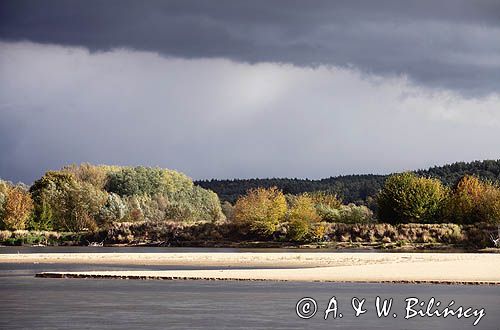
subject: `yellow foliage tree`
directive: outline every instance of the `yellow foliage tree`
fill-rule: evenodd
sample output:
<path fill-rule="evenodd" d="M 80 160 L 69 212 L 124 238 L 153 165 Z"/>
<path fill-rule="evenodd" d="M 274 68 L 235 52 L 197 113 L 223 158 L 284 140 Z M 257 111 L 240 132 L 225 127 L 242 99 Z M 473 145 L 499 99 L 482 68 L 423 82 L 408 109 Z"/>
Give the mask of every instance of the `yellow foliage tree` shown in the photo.
<path fill-rule="evenodd" d="M 20 188 L 16 187 L 13 187 L 8 190 L 4 204 L 2 215 L 4 225 L 6 229 L 14 230 L 25 229 L 27 223 L 33 211 L 33 202 L 29 193 Z"/>
<path fill-rule="evenodd" d="M 317 213 L 314 201 L 309 195 L 303 194 L 295 199 L 294 203 L 291 208 L 288 215 L 289 225 L 289 237 L 293 240 L 299 241 L 304 239 L 308 235 L 312 228 L 314 224 L 320 221 L 320 218 Z"/>
<path fill-rule="evenodd" d="M 237 223 L 249 226 L 250 229 L 261 234 L 271 234 L 275 232 L 278 226 L 285 218 L 287 210 L 287 205 L 285 197 L 282 192 L 275 187 L 266 189 L 262 188 L 252 189 L 248 191 L 246 195 L 239 198 L 236 203 L 234 209 L 234 219 Z"/>
<path fill-rule="evenodd" d="M 467 223 L 486 222 L 500 223 L 500 187 L 489 182 L 481 182 L 476 176 L 465 176 L 460 180 L 452 193 L 446 202 L 445 215 L 448 221 L 467 224 Z"/>

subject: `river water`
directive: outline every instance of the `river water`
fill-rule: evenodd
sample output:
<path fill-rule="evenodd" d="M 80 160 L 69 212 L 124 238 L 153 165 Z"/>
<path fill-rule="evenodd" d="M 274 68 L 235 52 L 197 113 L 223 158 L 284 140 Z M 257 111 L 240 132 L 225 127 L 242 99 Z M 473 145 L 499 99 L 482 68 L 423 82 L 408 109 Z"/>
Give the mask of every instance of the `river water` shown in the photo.
<path fill-rule="evenodd" d="M 157 269 L 170 269 L 164 266 L 76 265 L 54 264 L 0 264 L 0 329 L 210 329 L 407 329 L 500 329 L 500 286 L 420 285 L 272 282 L 125 280 L 69 279 L 55 279 L 35 278 L 33 274 L 43 271 L 51 271 Z M 455 302 L 453 306 L 471 307 L 478 310 L 484 308 L 485 314 L 475 328 L 473 324 L 477 317 L 414 317 L 406 320 L 406 299 L 413 297 L 426 302 L 433 297 L 442 303 L 441 307 L 448 306 L 451 300 Z M 119 250 L 96 248 L 2 248 L 0 253 L 61 252 L 125 252 L 123 248 Z M 317 313 L 310 319 L 300 319 L 296 312 L 296 303 L 305 296 L 314 299 L 317 306 Z M 393 298 L 393 306 L 387 317 L 377 317 L 375 303 L 376 296 L 385 299 Z M 204 252 L 208 249 L 142 249 L 130 248 L 127 252 Z M 351 302 L 353 297 L 366 300 L 362 306 L 367 312 L 355 318 Z M 333 318 L 333 311 L 326 321 L 323 317 L 332 296 L 337 300 L 337 318 Z M 302 315 L 306 310 L 299 308 Z"/>

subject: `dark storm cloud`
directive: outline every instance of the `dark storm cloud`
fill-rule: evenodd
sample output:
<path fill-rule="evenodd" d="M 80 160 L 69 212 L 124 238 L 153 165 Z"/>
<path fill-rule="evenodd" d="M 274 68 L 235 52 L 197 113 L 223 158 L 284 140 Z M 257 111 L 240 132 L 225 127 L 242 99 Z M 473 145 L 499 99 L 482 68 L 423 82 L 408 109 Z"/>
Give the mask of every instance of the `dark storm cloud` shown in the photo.
<path fill-rule="evenodd" d="M 469 98 L 456 92 L 431 89 L 414 84 L 403 77 L 370 76 L 357 70 L 326 66 L 312 68 L 270 63 L 249 64 L 221 59 L 187 59 L 160 56 L 156 53 L 121 49 L 91 53 L 83 47 L 72 47 L 23 42 L 0 42 L 0 178 L 29 183 L 50 169 L 57 169 L 67 164 L 84 162 L 113 164 L 159 166 L 180 170 L 195 178 L 268 177 L 327 177 L 333 175 L 359 173 L 384 173 L 464 160 L 498 158 L 498 141 L 500 137 L 500 94 Z"/>
<path fill-rule="evenodd" d="M 107 50 L 120 47 L 159 52 L 163 55 L 190 58 L 206 58 L 219 57 L 248 62 L 286 62 L 302 66 L 329 64 L 337 66 L 354 66 L 364 71 L 379 74 L 405 74 L 414 80 L 427 86 L 453 89 L 467 95 L 483 95 L 500 90 L 500 1 L 399 1 L 189 1 L 27 1 L 13 0 L 0 3 L 0 38 L 8 41 L 27 40 L 36 42 L 86 47 L 92 51 Z"/>

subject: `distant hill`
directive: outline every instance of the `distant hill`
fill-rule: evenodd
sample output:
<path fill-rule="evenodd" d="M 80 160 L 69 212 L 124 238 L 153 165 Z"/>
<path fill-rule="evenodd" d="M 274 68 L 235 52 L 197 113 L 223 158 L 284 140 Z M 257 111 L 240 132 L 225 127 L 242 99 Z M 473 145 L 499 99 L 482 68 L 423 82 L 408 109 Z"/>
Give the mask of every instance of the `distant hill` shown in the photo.
<path fill-rule="evenodd" d="M 327 191 L 335 193 L 342 197 L 345 202 L 352 202 L 363 203 L 369 197 L 375 195 L 382 186 L 388 175 L 378 175 L 367 174 L 363 175 L 347 175 L 327 178 L 318 180 L 281 178 L 261 179 L 206 180 L 196 181 L 195 184 L 207 189 L 212 190 L 217 193 L 222 200 L 234 203 L 239 196 L 245 194 L 248 189 L 260 187 L 269 187 L 276 186 L 285 193 L 294 194 L 300 194 L 305 192 L 320 191 Z M 441 180 L 446 186 L 452 186 L 462 177 L 467 174 L 476 175 L 483 179 L 494 181 L 500 181 L 500 159 L 498 160 L 492 160 L 476 161 L 468 163 L 464 162 L 459 162 L 448 165 L 434 167 L 424 170 L 418 170 L 414 171 L 419 175 L 437 178 Z"/>

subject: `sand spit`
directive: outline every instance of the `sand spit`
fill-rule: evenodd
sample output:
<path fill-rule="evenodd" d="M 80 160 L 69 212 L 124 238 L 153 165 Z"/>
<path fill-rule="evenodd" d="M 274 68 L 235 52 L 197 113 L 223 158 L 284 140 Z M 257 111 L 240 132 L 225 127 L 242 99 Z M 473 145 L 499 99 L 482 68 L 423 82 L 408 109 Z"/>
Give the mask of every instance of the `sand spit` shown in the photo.
<path fill-rule="evenodd" d="M 391 264 L 423 262 L 465 261 L 483 262 L 493 267 L 500 265 L 500 254 L 470 253 L 356 253 L 306 252 L 262 253 L 258 252 L 240 253 L 225 253 L 205 252 L 201 253 L 38 253 L 16 254 L 0 254 L 0 263 L 50 263 L 79 264 L 110 264 L 133 265 L 168 265 L 236 267 L 240 266 L 249 267 L 285 267 L 296 268 L 340 266 L 354 266 L 376 264 Z"/>
<path fill-rule="evenodd" d="M 99 271 L 61 272 L 39 273 L 38 277 L 77 278 L 160 279 L 245 280 L 351 282 L 435 283 L 454 284 L 500 284 L 500 254 L 434 253 L 314 253 L 295 252 L 291 253 L 83 253 L 7 254 L 0 255 L 0 263 L 43 263 L 84 264 L 161 265 L 204 266 L 235 267 L 235 269 L 167 270 Z M 237 269 L 237 267 L 271 267 L 271 269 Z"/>

